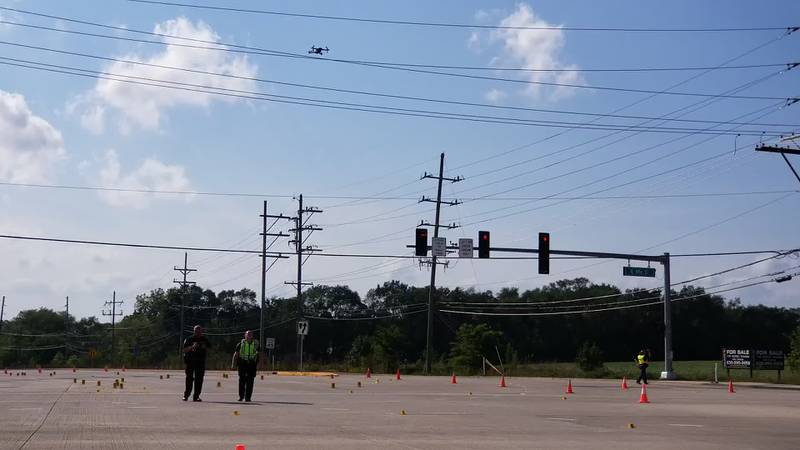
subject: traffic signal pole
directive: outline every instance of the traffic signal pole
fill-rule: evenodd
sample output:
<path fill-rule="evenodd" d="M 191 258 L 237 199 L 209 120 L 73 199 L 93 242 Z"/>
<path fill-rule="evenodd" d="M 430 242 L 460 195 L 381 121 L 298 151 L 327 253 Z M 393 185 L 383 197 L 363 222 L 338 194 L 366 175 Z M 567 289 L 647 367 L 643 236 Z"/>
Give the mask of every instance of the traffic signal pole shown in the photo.
<path fill-rule="evenodd" d="M 661 374 L 661 379 L 671 380 L 676 378 L 673 369 L 672 320 L 671 302 L 670 259 L 669 252 L 662 255 L 647 255 L 601 252 L 563 250 L 549 250 L 549 254 L 555 255 L 588 257 L 602 259 L 618 259 L 632 261 L 642 261 L 660 263 L 664 268 L 664 290 L 663 294 L 664 308 L 664 348 L 665 352 L 664 359 L 664 370 Z M 540 250 L 536 249 L 505 247 L 490 247 L 490 252 L 522 253 L 527 254 L 539 254 Z M 457 246 L 448 246 L 448 249 L 457 249 Z M 410 245 L 406 247 L 415 247 Z"/>
<path fill-rule="evenodd" d="M 673 368 L 672 324 L 670 274 L 670 256 L 668 252 L 661 255 L 643 255 L 619 253 L 562 250 L 548 250 L 551 255 L 577 256 L 588 257 L 603 259 L 616 259 L 642 261 L 659 263 L 663 265 L 664 269 L 664 290 L 663 294 L 664 308 L 664 348 L 665 352 L 664 359 L 664 370 L 661 374 L 661 379 L 672 380 L 676 378 Z M 510 248 L 504 247 L 494 247 L 490 251 L 517 253 L 540 253 L 539 249 Z"/>

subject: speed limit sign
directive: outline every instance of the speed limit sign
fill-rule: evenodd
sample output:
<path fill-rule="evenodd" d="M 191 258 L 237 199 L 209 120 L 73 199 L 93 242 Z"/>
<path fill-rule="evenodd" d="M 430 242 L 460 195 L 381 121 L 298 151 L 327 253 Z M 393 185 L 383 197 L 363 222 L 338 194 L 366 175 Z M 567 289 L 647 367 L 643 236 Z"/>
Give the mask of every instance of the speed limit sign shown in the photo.
<path fill-rule="evenodd" d="M 309 326 L 309 322 L 306 320 L 299 320 L 297 323 L 297 334 L 303 336 L 308 335 Z"/>

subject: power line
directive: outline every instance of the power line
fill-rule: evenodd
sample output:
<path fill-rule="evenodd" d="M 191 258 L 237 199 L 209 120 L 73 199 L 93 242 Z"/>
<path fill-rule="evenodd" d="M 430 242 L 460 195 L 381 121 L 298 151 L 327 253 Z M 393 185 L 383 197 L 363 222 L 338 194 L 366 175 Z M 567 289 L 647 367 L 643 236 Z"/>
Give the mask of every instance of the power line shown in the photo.
<path fill-rule="evenodd" d="M 164 6 L 171 6 L 218 11 L 301 18 L 392 25 L 400 25 L 445 28 L 457 28 L 503 30 L 532 30 L 565 31 L 621 32 L 655 32 L 659 33 L 694 32 L 710 33 L 727 32 L 780 31 L 792 32 L 799 28 L 795 26 L 783 27 L 734 27 L 712 28 L 636 28 L 614 27 L 586 27 L 564 26 L 520 26 L 486 25 L 442 22 L 433 22 L 370 18 L 347 16 L 338 16 L 289 12 L 283 11 L 227 7 L 208 4 L 192 4 L 176 2 L 149 0 L 128 0 L 129 2 Z"/>
<path fill-rule="evenodd" d="M 668 91 L 684 85 L 709 73 L 715 71 L 781 40 L 784 36 L 772 38 L 730 58 L 710 69 L 691 76 L 676 83 L 673 83 L 663 90 Z M 512 148 L 503 152 L 476 160 L 466 164 L 456 167 L 456 170 L 474 165 L 519 151 L 568 133 L 575 130 L 570 129 L 558 132 L 533 142 Z M 659 94 L 652 94 L 623 106 L 612 111 L 612 113 L 618 113 L 654 98 Z M 682 108 L 666 115 L 667 116 L 681 111 L 686 108 Z M 588 122 L 590 123 L 600 120 L 596 118 Z M 612 133 L 602 137 L 607 137 L 617 133 Z M 698 106 L 703 102 L 697 102 Z"/>
<path fill-rule="evenodd" d="M 551 199 L 556 200 L 603 200 L 638 199 L 693 198 L 765 195 L 800 192 L 800 190 L 791 190 L 711 192 L 640 195 L 596 196 L 567 196 L 543 197 L 539 196 L 495 197 L 471 197 L 457 196 L 461 201 L 515 201 Z M 22 183 L 7 181 L 0 181 L 0 186 L 51 189 L 92 191 L 110 191 L 131 193 L 152 194 L 224 196 L 283 198 L 292 198 L 291 194 L 250 193 L 240 192 L 178 191 L 173 190 L 151 189 L 135 189 L 94 186 L 30 183 Z M 305 197 L 316 199 L 344 199 L 390 201 L 417 201 L 419 197 L 403 196 L 342 196 L 309 194 Z M 325 225 L 329 227 L 358 223 L 361 220 Z M 256 239 L 249 235 L 238 242 Z M 362 218 L 369 219 L 382 216 L 384 213 Z M 205 260 L 198 261 L 198 264 L 210 261 L 213 257 Z M 405 208 L 418 205 L 415 203 L 402 207 Z M 396 218 L 405 217 L 406 215 L 391 217 Z M 330 208 L 336 206 L 326 206 Z"/>
<path fill-rule="evenodd" d="M 423 307 L 422 309 L 419 309 L 408 312 L 400 312 L 395 314 L 379 316 L 369 317 L 333 317 L 311 316 L 304 316 L 307 318 L 315 320 L 334 321 L 355 321 L 374 320 L 378 320 L 392 318 L 409 316 L 415 314 L 428 311 L 427 307 Z"/>
<path fill-rule="evenodd" d="M 563 315 L 584 314 L 636 308 L 658 305 L 663 304 L 663 300 L 648 303 L 622 306 L 580 310 L 574 311 L 558 311 L 536 312 L 512 312 L 508 313 L 502 312 L 461 311 L 455 310 L 438 310 L 441 312 L 453 314 L 461 314 L 483 316 L 548 316 Z M 733 291 L 763 284 L 775 282 L 773 280 L 767 280 L 742 286 L 711 292 L 705 292 L 701 294 L 673 299 L 672 302 L 682 301 L 709 295 L 716 295 L 721 293 Z"/>
<path fill-rule="evenodd" d="M 156 68 L 249 81 L 333 92 L 404 100 L 408 100 L 451 105 L 479 107 L 506 110 L 598 117 L 628 119 L 654 119 L 653 117 L 596 113 L 500 105 L 414 96 L 391 94 L 380 92 L 346 89 L 324 86 L 266 79 L 257 77 L 242 76 L 224 73 L 151 63 L 140 61 L 101 56 L 86 53 L 61 50 L 45 47 L 0 40 L 1 44 L 56 53 L 83 57 L 123 64 Z M 737 124 L 733 122 L 723 122 L 708 120 L 663 118 L 661 120 L 692 123 L 718 123 Z M 797 124 L 771 124 L 753 123 L 749 125 L 776 127 L 797 127 Z M 798 63 L 785 65 L 787 67 L 795 67 Z"/>
<path fill-rule="evenodd" d="M 46 242 L 67 243 L 94 245 L 117 246 L 135 248 L 198 251 L 233 253 L 240 253 L 261 254 L 260 250 L 231 249 L 204 247 L 193 247 L 130 243 L 106 241 L 54 238 L 37 236 L 31 236 L 0 234 L 0 239 L 10 239 Z M 313 254 L 314 257 L 337 257 L 360 258 L 391 258 L 418 259 L 418 257 L 411 255 L 369 254 L 345 253 L 328 253 L 322 252 Z M 761 251 L 733 252 L 701 253 L 693 254 L 670 255 L 675 257 L 718 256 L 766 253 L 777 253 L 777 250 L 763 250 Z M 510 260 L 517 259 L 535 259 L 535 257 L 493 257 L 488 259 Z M 565 257 L 551 256 L 551 259 L 587 259 L 583 257 Z M 271 255 L 282 255 L 282 253 L 267 252 Z M 459 259 L 456 257 L 446 256 L 440 258 Z"/>
<path fill-rule="evenodd" d="M 496 77 L 457 73 L 368 63 L 352 63 L 357 65 L 403 71 L 415 73 L 451 77 L 522 84 L 573 88 L 595 90 L 636 93 L 664 94 L 678 96 L 714 97 L 713 94 L 690 92 L 659 91 L 608 86 L 592 86 L 579 84 L 552 82 Z M 210 44 L 226 47 L 207 47 L 169 42 L 148 40 L 75 31 L 0 20 L 2 24 L 80 35 L 118 40 L 201 49 L 206 50 L 232 52 L 268 56 L 299 57 L 285 52 L 263 51 L 253 51 L 239 50 L 233 45 L 214 42 Z M 748 100 L 793 100 L 780 97 L 758 96 L 728 96 L 724 98 Z M 125 28 L 121 29 L 131 33 L 133 31 Z M 169 38 L 177 38 L 173 36 L 160 35 Z M 341 62 L 331 59 L 327 61 Z M 157 35 L 156 33 L 145 33 Z M 789 67 L 793 67 L 790 63 Z"/>
<path fill-rule="evenodd" d="M 620 124 L 589 125 L 573 122 L 526 119 L 511 117 L 457 113 L 442 111 L 402 108 L 300 97 L 269 94 L 261 92 L 233 89 L 190 83 L 113 73 L 0 56 L 0 64 L 12 67 L 69 75 L 158 88 L 192 92 L 235 98 L 316 107 L 330 109 L 413 117 L 431 118 L 494 124 L 610 131 L 639 131 L 651 133 L 733 135 L 733 133 L 708 131 L 702 129 L 681 127 L 642 127 Z M 739 130 L 735 135 L 746 135 L 768 137 L 781 137 L 792 133 L 788 130 L 779 131 Z M 721 98 L 789 101 L 794 100 L 781 97 L 757 97 L 734 96 L 718 97 L 712 94 L 696 94 L 705 98 Z"/>

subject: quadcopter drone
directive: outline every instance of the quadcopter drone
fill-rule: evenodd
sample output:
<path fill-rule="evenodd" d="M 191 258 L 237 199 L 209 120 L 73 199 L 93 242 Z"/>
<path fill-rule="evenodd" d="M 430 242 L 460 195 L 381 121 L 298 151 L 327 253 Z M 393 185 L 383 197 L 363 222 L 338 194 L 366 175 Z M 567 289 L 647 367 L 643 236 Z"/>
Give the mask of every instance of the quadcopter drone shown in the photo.
<path fill-rule="evenodd" d="M 324 51 L 325 53 L 329 52 L 329 50 L 327 46 L 323 48 L 324 47 L 320 47 L 312 46 L 308 53 L 311 54 L 322 55 Z"/>

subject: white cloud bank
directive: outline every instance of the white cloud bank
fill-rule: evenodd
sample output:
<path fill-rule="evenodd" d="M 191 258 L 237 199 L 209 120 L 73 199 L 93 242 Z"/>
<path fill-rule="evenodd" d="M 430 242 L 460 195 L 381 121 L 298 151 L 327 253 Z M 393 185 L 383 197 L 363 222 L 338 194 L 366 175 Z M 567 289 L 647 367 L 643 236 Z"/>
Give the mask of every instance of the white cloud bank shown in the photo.
<path fill-rule="evenodd" d="M 491 46 L 500 46 L 499 54 L 492 59 L 491 64 L 495 67 L 521 67 L 540 70 L 565 69 L 565 71 L 553 72 L 526 72 L 527 79 L 533 82 L 541 82 L 584 85 L 584 81 L 578 72 L 574 71 L 578 66 L 562 62 L 561 55 L 565 40 L 564 32 L 560 30 L 522 29 L 497 29 L 487 33 L 471 34 L 466 46 L 473 49 L 483 47 L 478 43 L 485 43 Z M 536 15 L 532 8 L 524 3 L 520 3 L 514 12 L 500 20 L 498 25 L 506 27 L 557 27 Z M 576 88 L 531 84 L 522 90 L 522 94 L 534 100 L 556 101 L 574 95 Z M 486 95 L 490 100 L 504 97 L 498 89 L 492 89 Z M 489 15 L 497 15 L 496 11 L 476 14 L 476 17 L 485 18 Z"/>
<path fill-rule="evenodd" d="M 92 90 L 80 96 L 68 106 L 68 111 L 79 113 L 82 126 L 96 134 L 103 133 L 107 124 L 106 115 L 113 111 L 119 116 L 120 131 L 127 132 L 134 127 L 146 130 L 158 130 L 167 110 L 183 106 L 194 107 L 208 107 L 213 101 L 228 102 L 241 101 L 234 98 L 182 90 L 163 88 L 99 79 Z M 234 90 L 254 90 L 255 81 L 169 69 L 163 67 L 178 67 L 203 72 L 211 72 L 240 77 L 254 77 L 257 73 L 257 66 L 249 62 L 247 56 L 221 51 L 180 46 L 174 44 L 185 44 L 202 47 L 211 45 L 162 37 L 166 45 L 163 51 L 148 57 L 133 53 L 118 57 L 117 61 L 106 65 L 102 71 L 126 77 L 138 77 L 139 82 L 154 83 L 141 78 L 177 83 L 182 83 Z M 195 23 L 182 17 L 156 24 L 153 33 L 207 41 L 220 42 L 220 37 L 210 26 L 201 21 Z M 150 64 L 150 66 L 135 64 L 129 62 Z"/>
<path fill-rule="evenodd" d="M 55 164 L 65 158 L 66 153 L 62 136 L 59 131 L 44 119 L 33 114 L 22 95 L 10 93 L 0 90 L 0 179 L 13 182 L 44 182 L 48 181 Z"/>
<path fill-rule="evenodd" d="M 114 149 L 106 152 L 104 165 L 99 172 L 99 178 L 102 186 L 109 188 L 147 190 L 178 191 L 190 190 L 191 185 L 184 166 L 166 164 L 154 158 L 146 158 L 139 167 L 125 174 Z M 178 194 L 150 194 L 130 192 L 103 191 L 99 194 L 105 202 L 116 207 L 126 207 L 143 208 L 149 205 L 151 198 L 175 198 Z M 186 199 L 191 197 L 180 196 Z"/>

